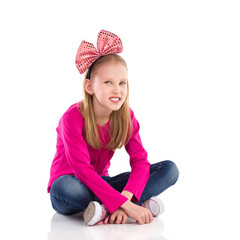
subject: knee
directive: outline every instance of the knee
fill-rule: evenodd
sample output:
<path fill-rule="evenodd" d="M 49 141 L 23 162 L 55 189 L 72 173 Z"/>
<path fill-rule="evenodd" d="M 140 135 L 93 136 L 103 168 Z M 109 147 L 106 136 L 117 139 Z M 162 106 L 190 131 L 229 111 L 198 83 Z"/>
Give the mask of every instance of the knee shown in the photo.
<path fill-rule="evenodd" d="M 165 160 L 169 174 L 169 180 L 170 180 L 172 185 L 174 185 L 177 181 L 179 177 L 179 171 L 177 166 L 173 161 L 167 160 L 166 162 Z"/>
<path fill-rule="evenodd" d="M 92 192 L 74 176 L 70 175 L 64 175 L 55 180 L 50 189 L 50 194 L 52 205 L 52 206 L 58 213 L 66 215 L 74 214 L 86 208 L 91 199 L 91 196 Z"/>
<path fill-rule="evenodd" d="M 71 209 L 66 205 L 68 205 L 64 199 L 60 198 L 59 197 L 52 194 L 51 196 L 50 194 L 51 203 L 52 207 L 57 213 L 65 215 L 71 215 L 76 213 L 77 211 L 73 209 Z"/>
<path fill-rule="evenodd" d="M 173 161 L 169 160 L 167 160 L 157 163 L 157 166 L 160 171 L 164 174 L 167 181 L 169 185 L 169 186 L 173 185 L 177 182 L 179 175 L 179 171 L 176 165 Z"/>
<path fill-rule="evenodd" d="M 63 175 L 55 180 L 52 185 L 50 191 L 50 195 L 54 195 L 60 197 L 69 199 L 73 200 L 77 200 L 76 201 L 90 194 L 86 186 L 79 181 L 75 176 L 69 175 Z"/>
<path fill-rule="evenodd" d="M 74 181 L 72 177 L 74 176 L 67 175 L 63 175 L 63 176 L 58 177 L 53 183 L 50 189 L 50 195 L 55 195 L 60 196 L 58 195 L 62 196 L 71 194 L 71 193 L 73 189 L 73 183 Z"/>

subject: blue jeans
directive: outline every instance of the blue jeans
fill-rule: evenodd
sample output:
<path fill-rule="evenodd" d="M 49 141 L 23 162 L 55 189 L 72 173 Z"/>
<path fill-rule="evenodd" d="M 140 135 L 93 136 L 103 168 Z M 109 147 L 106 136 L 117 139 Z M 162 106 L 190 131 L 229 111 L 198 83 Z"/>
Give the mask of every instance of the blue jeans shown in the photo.
<path fill-rule="evenodd" d="M 81 212 L 87 207 L 90 201 L 98 201 L 101 205 L 102 203 L 94 193 L 82 183 L 73 175 L 63 175 L 54 181 L 51 187 L 50 192 L 50 196 L 53 209 L 60 214 L 69 215 Z M 135 204 L 142 205 L 145 201 L 154 196 L 157 196 L 171 186 L 177 181 L 179 174 L 178 169 L 174 162 L 168 160 L 157 163 L 150 165 L 150 176 L 144 190 L 138 203 Z M 130 172 L 126 172 L 113 177 L 107 176 L 102 176 L 103 179 L 115 189 L 121 193 L 128 181 L 129 175 L 130 177 Z"/>

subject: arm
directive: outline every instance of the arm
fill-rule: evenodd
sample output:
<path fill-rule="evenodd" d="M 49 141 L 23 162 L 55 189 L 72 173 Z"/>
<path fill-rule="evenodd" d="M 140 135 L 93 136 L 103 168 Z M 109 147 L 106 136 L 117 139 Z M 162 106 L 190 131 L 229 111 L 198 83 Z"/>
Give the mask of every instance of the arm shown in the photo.
<path fill-rule="evenodd" d="M 131 109 L 132 122 L 133 126 L 133 133 L 129 141 L 125 146 L 126 151 L 127 151 L 130 157 L 131 174 L 130 175 L 128 182 L 125 187 L 124 190 L 132 193 L 133 194 L 132 199 L 133 202 L 138 202 L 145 187 L 149 177 L 150 173 L 150 164 L 148 160 L 147 159 L 148 156 L 146 151 L 143 147 L 139 133 L 140 126 L 134 115 L 134 114 Z"/>
<path fill-rule="evenodd" d="M 133 130 L 133 135 L 128 143 L 125 147 L 130 156 L 130 163 L 132 170 L 127 184 L 121 194 L 129 199 L 121 206 L 121 208 L 116 211 L 112 214 L 110 218 L 109 223 L 113 223 L 114 221 L 117 223 L 125 223 L 127 220 L 127 216 L 128 216 L 134 219 L 140 224 L 148 223 L 152 221 L 153 219 L 152 215 L 149 210 L 141 207 L 131 202 L 131 200 L 138 202 L 144 189 L 150 173 L 150 164 L 147 159 L 147 153 L 143 147 L 141 141 L 139 133 L 139 123 L 135 118 L 133 112 L 131 112 L 132 116 Z"/>
<path fill-rule="evenodd" d="M 85 185 L 94 192 L 94 193 L 103 203 L 106 206 L 110 213 L 114 212 L 117 209 L 127 200 L 127 198 L 114 189 L 105 181 L 97 174 L 93 167 L 90 163 L 90 159 L 86 142 L 84 140 L 82 135 L 83 129 L 83 120 L 81 115 L 77 112 L 72 111 L 64 114 L 60 121 L 59 126 L 59 133 L 63 142 L 66 156 L 69 164 L 73 170 L 76 177 Z"/>

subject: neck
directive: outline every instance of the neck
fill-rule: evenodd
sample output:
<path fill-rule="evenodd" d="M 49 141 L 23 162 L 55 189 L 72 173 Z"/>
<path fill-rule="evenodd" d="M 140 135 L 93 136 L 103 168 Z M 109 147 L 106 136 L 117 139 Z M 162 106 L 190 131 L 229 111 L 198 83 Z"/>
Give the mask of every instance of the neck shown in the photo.
<path fill-rule="evenodd" d="M 96 124 L 100 126 L 104 126 L 109 120 L 110 116 L 112 112 L 111 110 L 107 109 L 99 104 L 97 104 L 94 100 L 93 102 L 93 107 L 95 119 Z"/>
<path fill-rule="evenodd" d="M 105 119 L 101 118 L 99 118 L 95 116 L 95 121 L 98 126 L 102 126 L 106 125 L 109 120 L 110 115 L 109 117 Z"/>

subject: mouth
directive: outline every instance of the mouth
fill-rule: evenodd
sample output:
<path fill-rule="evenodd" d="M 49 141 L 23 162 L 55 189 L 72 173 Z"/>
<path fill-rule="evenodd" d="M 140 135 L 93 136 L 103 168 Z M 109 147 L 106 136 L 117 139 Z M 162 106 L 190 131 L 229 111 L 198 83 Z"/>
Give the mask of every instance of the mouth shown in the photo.
<path fill-rule="evenodd" d="M 117 97 L 112 97 L 108 99 L 110 99 L 110 101 L 112 101 L 113 103 L 117 103 L 122 99 Z"/>

